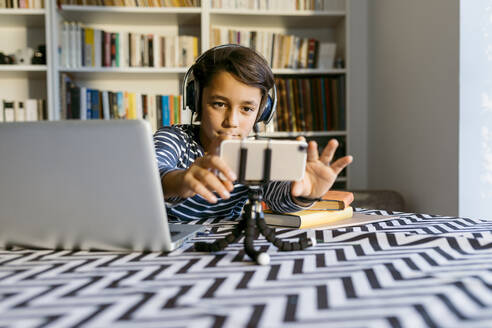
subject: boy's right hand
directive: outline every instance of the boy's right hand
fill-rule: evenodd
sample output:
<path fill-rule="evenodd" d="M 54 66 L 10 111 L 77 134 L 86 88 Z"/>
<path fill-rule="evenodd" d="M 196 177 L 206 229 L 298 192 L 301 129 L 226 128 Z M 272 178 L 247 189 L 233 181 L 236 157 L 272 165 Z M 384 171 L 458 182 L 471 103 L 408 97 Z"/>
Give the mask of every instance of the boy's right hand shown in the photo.
<path fill-rule="evenodd" d="M 183 185 L 181 198 L 193 197 L 197 193 L 210 203 L 217 203 L 217 198 L 213 193 L 214 191 L 218 193 L 222 199 L 226 199 L 230 198 L 230 192 L 234 189 L 233 182 L 237 179 L 234 173 L 220 157 L 216 155 L 208 154 L 203 157 L 198 158 L 187 170 L 183 171 Z M 224 180 L 218 177 L 219 172 L 228 179 Z"/>
<path fill-rule="evenodd" d="M 230 193 L 234 188 L 233 182 L 237 179 L 234 173 L 218 155 L 218 150 L 220 143 L 228 137 L 223 137 L 216 140 L 217 147 L 211 148 L 215 150 L 213 153 L 209 153 L 202 157 L 196 159 L 192 165 L 187 170 L 178 170 L 171 172 L 164 177 L 163 181 L 164 193 L 165 197 L 177 196 L 183 198 L 193 197 L 198 194 L 210 203 L 217 203 L 217 198 L 212 192 L 217 192 L 222 199 L 226 199 L 230 198 Z M 218 178 L 220 172 L 226 179 Z"/>

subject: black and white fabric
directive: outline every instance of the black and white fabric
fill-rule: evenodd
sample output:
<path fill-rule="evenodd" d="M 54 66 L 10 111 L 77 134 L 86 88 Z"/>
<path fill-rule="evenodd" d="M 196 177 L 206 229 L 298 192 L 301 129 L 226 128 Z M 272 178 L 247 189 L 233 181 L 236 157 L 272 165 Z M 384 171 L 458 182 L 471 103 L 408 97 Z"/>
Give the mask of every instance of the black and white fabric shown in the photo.
<path fill-rule="evenodd" d="M 194 252 L 191 241 L 172 253 L 134 253 L 32 250 L 22 249 L 0 250 L 0 327 L 492 327 L 492 221 L 408 213 L 396 213 L 401 218 L 362 226 L 332 230 L 305 230 L 277 229 L 277 236 L 294 239 L 303 233 L 316 238 L 318 245 L 303 251 L 283 252 L 264 240 L 257 241 L 255 245 L 270 254 L 271 262 L 268 266 L 256 266 L 244 253 L 242 243 L 232 244 L 224 251 L 213 254 Z M 210 232 L 194 240 L 211 241 L 230 231 L 233 223 L 222 224 L 217 220 L 201 220 L 186 224 L 209 224 Z M 382 211 L 363 211 L 376 214 L 395 214 Z"/>

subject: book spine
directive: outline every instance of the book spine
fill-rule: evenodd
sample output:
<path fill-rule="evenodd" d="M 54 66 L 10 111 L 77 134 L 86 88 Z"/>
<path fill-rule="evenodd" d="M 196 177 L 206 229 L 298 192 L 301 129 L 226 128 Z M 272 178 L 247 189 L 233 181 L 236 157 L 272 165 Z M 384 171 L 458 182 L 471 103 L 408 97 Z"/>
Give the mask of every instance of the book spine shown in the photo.
<path fill-rule="evenodd" d="M 162 96 L 158 95 L 157 97 L 156 95 L 156 105 L 157 127 L 158 129 L 163 126 L 162 111 Z"/>
<path fill-rule="evenodd" d="M 169 100 L 169 96 L 165 95 L 163 96 L 162 97 L 162 125 L 165 126 L 170 126 L 170 111 Z"/>
<path fill-rule="evenodd" d="M 91 107 L 91 118 L 94 119 L 99 119 L 100 111 L 99 92 L 98 90 L 94 89 L 92 90 Z"/>
<path fill-rule="evenodd" d="M 86 115 L 87 119 L 92 119 L 92 96 L 93 90 L 91 89 L 87 89 L 86 98 Z"/>
<path fill-rule="evenodd" d="M 5 119 L 4 118 L 4 101 L 2 100 L 0 100 L 0 124 L 2 121 L 3 123 Z"/>
<path fill-rule="evenodd" d="M 124 97 L 124 93 L 122 92 L 117 92 L 117 110 L 118 116 L 116 116 L 120 119 L 125 119 L 126 117 L 126 113 Z"/>
<path fill-rule="evenodd" d="M 328 130 L 327 109 L 326 99 L 325 92 L 325 80 L 324 78 L 320 78 L 320 86 L 322 106 L 321 111 L 322 114 L 323 130 L 326 131 Z"/>
<path fill-rule="evenodd" d="M 86 120 L 87 118 L 87 90 L 85 87 L 81 87 L 80 90 L 80 111 L 79 115 L 81 120 Z"/>

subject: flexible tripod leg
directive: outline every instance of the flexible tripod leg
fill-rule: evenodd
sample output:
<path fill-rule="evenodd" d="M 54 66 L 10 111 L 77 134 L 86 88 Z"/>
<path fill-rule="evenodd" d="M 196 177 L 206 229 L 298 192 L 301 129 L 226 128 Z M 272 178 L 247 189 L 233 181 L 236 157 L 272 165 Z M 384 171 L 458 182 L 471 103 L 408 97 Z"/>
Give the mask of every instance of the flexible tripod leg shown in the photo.
<path fill-rule="evenodd" d="M 269 228 L 265 223 L 263 211 L 257 216 L 256 223 L 258 228 L 261 234 L 263 234 L 268 241 L 272 243 L 278 248 L 283 251 L 291 251 L 302 250 L 309 247 L 315 245 L 315 241 L 311 238 L 308 239 L 304 236 L 300 237 L 298 242 L 283 241 L 275 236 L 274 229 Z"/>
<path fill-rule="evenodd" d="M 195 242 L 194 246 L 196 251 L 203 252 L 212 252 L 219 251 L 224 249 L 231 243 L 232 243 L 241 237 L 246 225 L 244 221 L 245 220 L 241 220 L 233 230 L 233 231 L 229 233 L 226 237 L 217 240 L 212 243 L 204 242 Z"/>
<path fill-rule="evenodd" d="M 245 206 L 242 221 L 246 222 L 244 245 L 246 254 L 260 265 L 268 265 L 270 261 L 269 255 L 267 253 L 261 252 L 256 251 L 254 247 L 254 240 L 259 236 L 258 232 L 256 228 L 255 222 L 257 213 L 252 210 L 251 204 L 247 203 Z"/>

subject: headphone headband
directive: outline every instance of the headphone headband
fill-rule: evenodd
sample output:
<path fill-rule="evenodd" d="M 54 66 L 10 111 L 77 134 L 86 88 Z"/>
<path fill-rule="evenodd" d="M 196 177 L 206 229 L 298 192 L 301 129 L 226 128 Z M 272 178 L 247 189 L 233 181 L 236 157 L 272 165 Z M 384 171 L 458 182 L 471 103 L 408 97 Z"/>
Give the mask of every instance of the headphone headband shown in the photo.
<path fill-rule="evenodd" d="M 198 111 L 200 105 L 199 103 L 199 97 L 200 87 L 198 82 L 193 75 L 193 68 L 210 52 L 225 48 L 243 48 L 252 49 L 238 44 L 224 44 L 209 49 L 203 53 L 196 59 L 194 64 L 187 70 L 183 79 L 182 88 L 183 95 L 182 110 L 191 110 L 193 113 Z M 274 82 L 272 89 L 273 98 L 267 93 L 267 98 L 263 110 L 258 118 L 256 122 L 263 122 L 268 125 L 275 113 L 277 105 L 277 90 Z M 190 81 L 190 75 L 192 78 Z"/>

